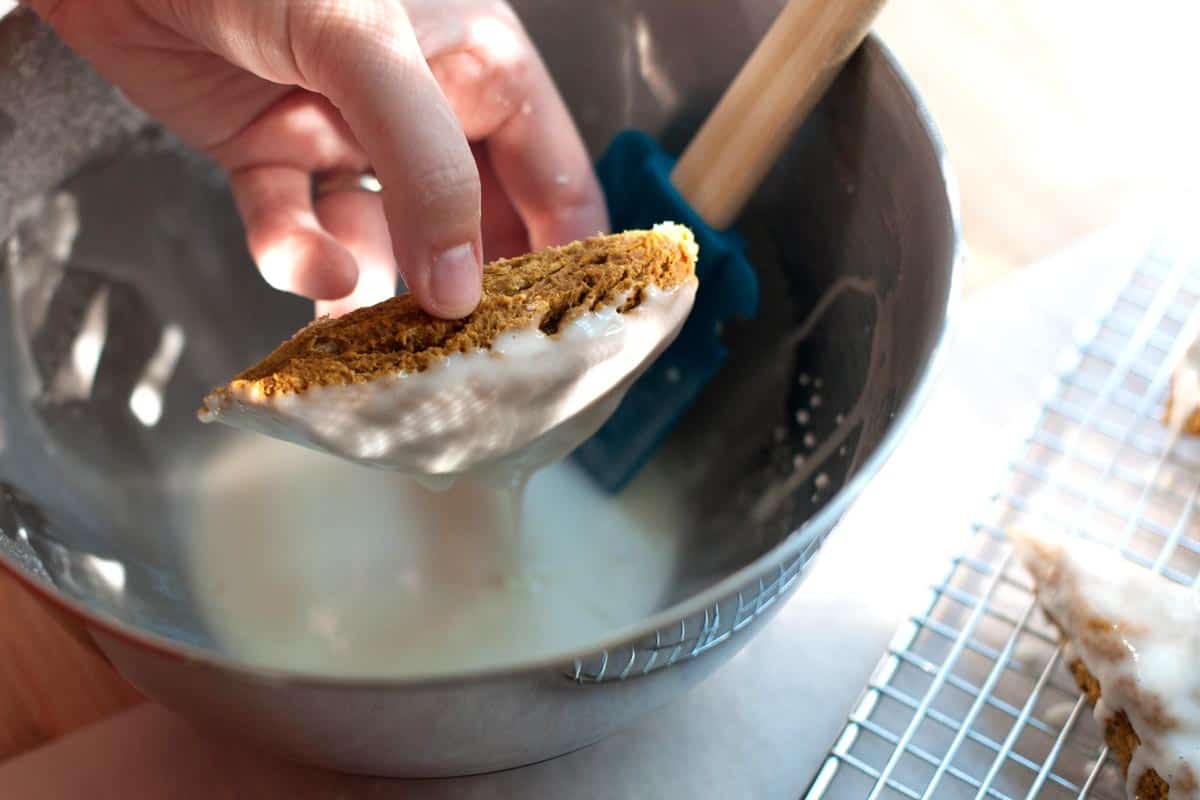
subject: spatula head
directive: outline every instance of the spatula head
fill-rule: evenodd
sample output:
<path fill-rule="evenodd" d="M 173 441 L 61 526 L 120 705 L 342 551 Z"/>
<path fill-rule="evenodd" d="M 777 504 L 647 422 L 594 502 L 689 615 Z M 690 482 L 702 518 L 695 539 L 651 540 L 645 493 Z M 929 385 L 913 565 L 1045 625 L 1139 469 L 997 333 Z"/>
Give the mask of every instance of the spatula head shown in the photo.
<path fill-rule="evenodd" d="M 597 164 L 597 172 L 604 188 L 613 230 L 645 228 L 663 221 L 676 221 L 692 229 L 700 249 L 696 271 L 701 283 L 692 311 L 677 339 L 632 387 L 618 408 L 601 429 L 574 452 L 574 458 L 606 492 L 618 492 L 636 475 L 720 368 L 727 353 L 720 340 L 723 322 L 735 317 L 750 318 L 757 312 L 759 291 L 756 273 L 743 255 L 744 243 L 735 232 L 713 230 L 696 214 L 670 182 L 674 159 L 649 136 L 636 130 L 619 133 Z"/>

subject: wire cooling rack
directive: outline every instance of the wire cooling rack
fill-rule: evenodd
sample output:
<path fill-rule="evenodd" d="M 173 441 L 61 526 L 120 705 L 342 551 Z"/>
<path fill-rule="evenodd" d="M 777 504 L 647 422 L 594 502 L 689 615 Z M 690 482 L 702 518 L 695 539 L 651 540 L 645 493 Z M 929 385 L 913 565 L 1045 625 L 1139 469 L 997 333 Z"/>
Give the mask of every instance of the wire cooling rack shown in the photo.
<path fill-rule="evenodd" d="M 1160 420 L 1172 370 L 1200 330 L 1200 260 L 1171 258 L 1157 247 L 1137 265 L 1105 316 L 1083 332 L 1000 489 L 979 517 L 969 544 L 933 591 L 929 606 L 911 618 L 897 633 L 808 792 L 805 800 L 871 798 L 1124 798 L 1124 780 L 1104 745 L 1102 731 L 1066 670 L 1056 633 L 1036 609 L 1029 577 L 1015 564 L 1003 533 L 1010 525 L 1037 531 L 1053 529 L 1113 544 L 1129 559 L 1184 585 L 1196 585 L 1200 571 L 1200 443 L 1174 439 Z"/>

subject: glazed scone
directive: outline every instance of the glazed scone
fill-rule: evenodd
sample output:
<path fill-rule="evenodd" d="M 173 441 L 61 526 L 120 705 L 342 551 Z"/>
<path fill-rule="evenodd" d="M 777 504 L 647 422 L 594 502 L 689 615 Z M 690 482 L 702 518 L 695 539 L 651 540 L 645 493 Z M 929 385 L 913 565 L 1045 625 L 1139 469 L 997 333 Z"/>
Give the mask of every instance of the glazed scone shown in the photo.
<path fill-rule="evenodd" d="M 1065 661 L 1105 729 L 1106 740 L 1125 773 L 1128 795 L 1139 800 L 1195 800 L 1200 794 L 1200 606 L 1190 590 L 1138 566 L 1109 549 L 1082 540 L 1060 541 L 1009 531 L 1017 555 L 1034 578 L 1038 602 L 1066 641 Z"/>
<path fill-rule="evenodd" d="M 1171 376 L 1163 421 L 1171 430 L 1178 430 L 1191 435 L 1200 435 L 1200 340 L 1190 345 L 1183 359 L 1176 367 Z"/>
<path fill-rule="evenodd" d="M 207 395 L 199 416 L 279 437 L 371 465 L 423 475 L 453 475 L 518 454 L 524 460 L 541 462 L 563 455 L 596 430 L 618 404 L 626 388 L 674 338 L 689 313 L 695 295 L 697 247 L 689 229 L 666 222 L 650 230 L 595 237 L 485 266 L 480 306 L 464 320 L 442 320 L 427 315 L 406 294 L 334 319 L 322 318 L 305 327 L 259 363 Z"/>

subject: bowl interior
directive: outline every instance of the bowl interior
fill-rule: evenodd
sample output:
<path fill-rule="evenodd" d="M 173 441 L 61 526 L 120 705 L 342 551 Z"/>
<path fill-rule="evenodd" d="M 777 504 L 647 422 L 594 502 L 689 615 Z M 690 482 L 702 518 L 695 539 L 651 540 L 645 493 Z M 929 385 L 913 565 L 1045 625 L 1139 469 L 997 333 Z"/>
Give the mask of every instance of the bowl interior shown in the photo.
<path fill-rule="evenodd" d="M 194 411 L 204 391 L 259 357 L 311 317 L 310 304 L 267 288 L 248 259 L 226 186 L 210 166 L 152 127 L 123 138 L 117 151 L 100 154 L 63 183 L 6 200 L 23 211 L 2 255 L 0 305 L 0 555 L 96 613 L 167 640 L 235 657 L 188 569 L 197 506 L 210 507 L 237 486 L 212 490 L 214 470 L 226 471 L 246 435 L 197 423 Z M 944 327 L 956 236 L 938 148 L 915 101 L 879 44 L 871 40 L 859 51 L 737 223 L 762 281 L 763 301 L 759 318 L 727 327 L 730 361 L 665 445 L 653 466 L 683 515 L 669 555 L 661 561 L 645 614 L 663 610 L 729 575 L 776 547 L 832 499 L 876 449 L 925 374 Z M 640 127 L 678 150 L 771 20 L 778 2 L 732 4 L 717 20 L 691 11 L 688 2 L 637 2 L 595 8 L 533 0 L 518 5 L 596 155 L 621 128 Z M 260 494 L 265 535 L 286 535 L 270 512 L 287 499 Z M 242 561 L 260 567 L 268 552 L 241 541 Z M 357 531 L 349 524 L 331 535 L 352 543 Z M 679 41 L 678 20 L 688 13 L 689 41 Z M 527 621 L 509 618 L 496 624 L 521 628 Z M 330 559 L 353 548 L 330 546 Z"/>

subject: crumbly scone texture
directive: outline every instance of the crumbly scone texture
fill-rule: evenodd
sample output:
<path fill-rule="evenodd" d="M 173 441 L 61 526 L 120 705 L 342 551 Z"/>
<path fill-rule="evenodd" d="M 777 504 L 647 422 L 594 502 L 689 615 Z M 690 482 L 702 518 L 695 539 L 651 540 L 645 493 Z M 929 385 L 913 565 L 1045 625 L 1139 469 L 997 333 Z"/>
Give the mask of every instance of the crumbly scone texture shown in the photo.
<path fill-rule="evenodd" d="M 1200 408 L 1191 409 L 1182 427 L 1184 433 L 1195 436 L 1200 436 Z M 1163 423 L 1169 425 L 1173 415 L 1174 404 L 1178 401 L 1175 389 L 1175 375 L 1171 379 L 1163 416 Z"/>
<path fill-rule="evenodd" d="M 1164 699 L 1155 692 L 1143 690 L 1137 683 L 1125 684 L 1129 676 L 1120 676 L 1115 683 L 1126 707 L 1119 707 L 1110 699 L 1107 704 L 1114 712 L 1104 720 L 1106 741 L 1128 781 L 1131 763 L 1142 741 L 1129 718 L 1128 711 L 1145 724 L 1147 737 L 1169 729 L 1176 724 Z M 1111 619 L 1098 612 L 1074 589 L 1068 589 L 1069 605 L 1064 613 L 1072 619 L 1071 631 L 1044 602 L 1040 603 L 1043 613 L 1058 632 L 1064 645 L 1076 640 L 1100 662 L 1119 662 L 1133 657 L 1119 635 L 1121 630 L 1135 631 L 1134 622 Z M 1061 587 L 1063 580 L 1075 580 L 1060 559 L 1055 547 L 1022 531 L 1009 529 L 1009 537 L 1025 565 L 1034 578 L 1035 592 L 1041 601 L 1042 584 Z M 1147 768 L 1142 774 L 1131 777 L 1136 800 L 1161 800 L 1168 797 L 1170 786 L 1154 768 Z M 1100 700 L 1103 690 L 1099 681 L 1080 658 L 1073 658 L 1068 665 L 1075 681 L 1093 709 Z M 1188 793 L 1194 789 L 1196 777 L 1186 770 L 1176 778 L 1177 786 Z"/>
<path fill-rule="evenodd" d="M 1128 771 L 1135 751 L 1141 745 L 1141 741 L 1123 710 L 1118 712 L 1105 721 L 1105 740 L 1121 767 L 1123 774 L 1128 778 Z M 1138 777 L 1135 792 L 1138 800 L 1163 800 L 1169 796 L 1169 785 L 1155 770 L 1151 768 Z M 1085 695 L 1090 705 L 1095 707 L 1101 696 L 1101 689 L 1098 681 L 1080 660 L 1075 660 L 1069 666 L 1076 683 Z"/>
<path fill-rule="evenodd" d="M 212 394 L 225 399 L 233 389 L 244 388 L 262 396 L 303 393 L 308 387 L 362 383 L 381 376 L 418 372 L 453 353 L 485 349 L 504 331 L 535 326 L 550 336 L 580 314 L 619 303 L 621 314 L 639 305 L 648 286 L 669 290 L 694 279 L 697 248 L 690 229 L 668 222 L 651 229 L 590 238 L 511 259 L 498 260 L 483 267 L 483 296 L 477 309 L 465 319 L 445 320 L 429 316 L 406 294 L 334 319 L 322 318 L 309 324 L 260 362 L 239 374 L 227 385 Z"/>

